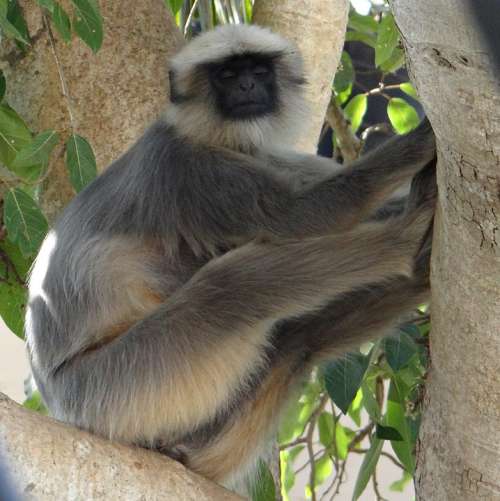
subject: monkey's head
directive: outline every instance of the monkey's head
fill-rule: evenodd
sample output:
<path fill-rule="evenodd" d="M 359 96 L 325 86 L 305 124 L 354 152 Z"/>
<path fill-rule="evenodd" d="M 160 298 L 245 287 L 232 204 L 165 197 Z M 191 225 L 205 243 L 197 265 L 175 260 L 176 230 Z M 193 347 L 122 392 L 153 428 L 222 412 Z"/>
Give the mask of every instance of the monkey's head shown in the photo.
<path fill-rule="evenodd" d="M 267 29 L 253 25 L 225 25 L 199 36 L 186 45 L 170 62 L 170 103 L 166 120 L 176 126 L 179 132 L 198 142 L 244 151 L 250 151 L 271 145 L 280 147 L 292 144 L 307 122 L 307 107 L 303 97 L 303 87 L 305 82 L 302 58 L 297 48 L 291 43 Z"/>

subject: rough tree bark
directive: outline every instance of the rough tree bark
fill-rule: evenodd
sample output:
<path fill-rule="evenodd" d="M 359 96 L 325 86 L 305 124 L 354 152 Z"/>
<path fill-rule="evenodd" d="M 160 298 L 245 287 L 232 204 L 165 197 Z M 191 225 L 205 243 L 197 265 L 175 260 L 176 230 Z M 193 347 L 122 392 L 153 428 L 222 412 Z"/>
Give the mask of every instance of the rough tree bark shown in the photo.
<path fill-rule="evenodd" d="M 169 57 L 183 40 L 163 0 L 145 0 L 133 3 L 116 0 L 99 2 L 104 21 L 104 42 L 96 55 L 78 38 L 74 37 L 70 45 L 61 40 L 53 28 L 50 34 L 36 0 L 21 0 L 23 9 L 33 41 L 32 47 L 24 57 L 14 49 L 14 43 L 3 40 L 0 67 L 4 70 L 8 83 L 6 99 L 34 130 L 56 129 L 65 138 L 74 131 L 89 140 L 95 152 L 98 168 L 102 170 L 121 154 L 140 134 L 143 130 L 166 106 L 168 94 L 166 63 Z M 51 175 L 45 185 L 43 204 L 46 214 L 52 219 L 74 195 L 66 174 L 63 159 L 59 158 Z M 61 4 L 71 12 L 70 2 L 66 0 Z"/>
<path fill-rule="evenodd" d="M 17 488 L 25 500 L 56 501 L 104 500 L 123 501 L 147 500 L 178 501 L 236 501 L 242 498 L 191 472 L 178 463 L 164 456 L 144 449 L 115 444 L 98 437 L 27 410 L 0 394 L 0 444 L 10 472 Z"/>
<path fill-rule="evenodd" d="M 431 365 L 424 403 L 424 414 L 419 443 L 416 487 L 418 500 L 453 500 L 468 501 L 500 499 L 500 228 L 500 84 L 491 60 L 465 0 L 392 0 L 395 16 L 406 46 L 412 76 L 437 135 L 439 155 L 438 171 L 439 201 L 435 227 L 432 270 L 432 302 Z"/>
<path fill-rule="evenodd" d="M 324 120 L 327 106 L 330 99 L 334 73 L 339 63 L 345 36 L 349 6 L 349 0 L 255 0 L 253 22 L 268 26 L 285 37 L 294 41 L 300 49 L 304 57 L 308 81 L 307 96 L 311 110 L 311 115 L 309 131 L 298 143 L 296 147 L 305 151 L 316 152 L 317 143 Z"/>

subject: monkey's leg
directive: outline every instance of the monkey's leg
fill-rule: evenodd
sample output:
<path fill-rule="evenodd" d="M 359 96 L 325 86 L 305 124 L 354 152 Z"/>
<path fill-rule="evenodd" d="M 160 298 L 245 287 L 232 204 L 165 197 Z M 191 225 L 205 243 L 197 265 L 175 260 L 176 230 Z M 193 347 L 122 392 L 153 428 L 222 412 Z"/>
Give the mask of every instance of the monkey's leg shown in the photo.
<path fill-rule="evenodd" d="M 234 471 L 244 470 L 256 455 L 264 452 L 264 448 L 275 432 L 283 411 L 314 363 L 341 355 L 367 341 L 386 334 L 402 320 L 407 313 L 427 299 L 429 289 L 410 279 L 400 276 L 383 285 L 377 285 L 347 293 L 320 312 L 297 320 L 285 322 L 273 331 L 274 354 L 271 358 L 270 369 L 251 399 L 246 399 L 233 411 L 223 427 L 213 437 L 196 437 L 180 448 L 184 453 L 184 461 L 187 466 L 203 475 L 220 481 L 229 478 Z"/>
<path fill-rule="evenodd" d="M 295 320 L 289 320 L 274 326 L 272 337 L 273 349 L 270 356 L 270 369 L 251 398 L 247 398 L 227 412 L 226 420 L 222 427 L 211 428 L 209 433 L 197 434 L 180 447 L 184 454 L 184 462 L 192 469 L 207 477 L 220 480 L 229 478 L 234 471 L 244 470 L 255 456 L 260 453 L 268 440 L 275 432 L 282 412 L 313 364 L 341 355 L 357 347 L 362 343 L 387 334 L 402 321 L 409 312 L 420 304 L 428 300 L 429 291 L 430 227 L 426 238 L 415 260 L 414 274 L 411 278 L 397 277 L 383 284 L 375 284 L 344 294 L 319 312 L 310 314 Z"/>
<path fill-rule="evenodd" d="M 308 315 L 300 319 L 284 322 L 277 330 L 273 341 L 278 355 L 295 353 L 309 363 L 314 364 L 326 359 L 334 358 L 359 347 L 363 343 L 388 334 L 399 324 L 406 320 L 405 316 L 419 305 L 426 302 L 429 296 L 429 287 L 418 284 L 413 280 L 405 277 L 397 277 L 384 284 L 376 284 L 345 294 L 331 303 L 316 315 Z"/>
<path fill-rule="evenodd" d="M 429 265 L 432 235 L 432 225 L 430 225 L 414 261 L 414 272 L 412 277 L 397 277 L 380 284 L 373 284 L 344 294 L 321 310 L 293 320 L 288 320 L 275 325 L 272 332 L 273 349 L 269 351 L 270 368 L 253 395 L 243 399 L 226 411 L 223 425 L 213 424 L 201 432 L 190 436 L 179 448 L 183 451 L 185 465 L 207 477 L 222 480 L 230 478 L 238 471 L 245 472 L 257 454 L 264 452 L 263 448 L 275 432 L 282 412 L 313 364 L 338 356 L 358 347 L 363 342 L 385 335 L 402 321 L 410 311 L 429 298 Z M 432 166 L 415 177 L 410 195 L 379 216 L 385 219 L 387 214 L 399 214 L 405 210 L 410 212 L 423 205 L 433 206 L 436 193 Z"/>
<path fill-rule="evenodd" d="M 277 245 L 248 244 L 210 262 L 152 314 L 106 344 L 92 346 L 68 360 L 49 376 L 47 393 L 57 396 L 56 417 L 111 437 L 131 442 L 152 443 L 158 436 L 172 442 L 211 419 L 237 394 L 245 389 L 255 372 L 264 369 L 268 363 L 265 354 L 270 344 L 269 329 L 276 320 L 305 313 L 323 307 L 330 299 L 357 287 L 411 273 L 413 259 L 433 211 L 427 208 L 397 222 L 368 224 L 351 233 Z"/>

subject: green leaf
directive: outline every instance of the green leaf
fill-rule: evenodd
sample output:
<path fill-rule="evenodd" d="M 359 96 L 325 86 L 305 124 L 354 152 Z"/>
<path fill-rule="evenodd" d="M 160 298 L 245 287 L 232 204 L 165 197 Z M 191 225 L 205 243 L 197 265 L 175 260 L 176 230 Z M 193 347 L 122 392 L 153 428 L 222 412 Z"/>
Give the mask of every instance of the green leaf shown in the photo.
<path fill-rule="evenodd" d="M 56 29 L 64 41 L 67 42 L 71 41 L 71 22 L 69 17 L 65 10 L 61 7 L 59 3 L 55 3 L 54 6 L 52 17 L 53 22 Z"/>
<path fill-rule="evenodd" d="M 46 220 L 35 201 L 26 193 L 18 188 L 11 188 L 8 191 L 4 201 L 4 222 L 7 229 L 9 239 L 13 242 L 18 244 L 24 256 L 30 256 L 37 252 L 48 230 L 48 225 Z"/>
<path fill-rule="evenodd" d="M 379 405 L 376 399 L 372 390 L 369 386 L 367 382 L 363 382 L 361 387 L 362 393 L 362 399 L 363 405 L 370 417 L 373 421 L 378 422 L 381 418 L 381 413 Z"/>
<path fill-rule="evenodd" d="M 25 309 L 27 301 L 27 290 L 23 283 L 26 279 L 27 274 L 31 264 L 31 260 L 24 258 L 18 247 L 6 239 L 0 242 L 0 251 L 6 259 L 0 260 L 0 315 L 8 327 L 14 334 L 23 339 L 24 335 L 24 323 Z"/>
<path fill-rule="evenodd" d="M 427 336 L 429 333 L 431 328 L 431 324 L 428 320 L 428 322 L 423 323 L 418 326 L 418 330 L 419 330 L 421 336 Z"/>
<path fill-rule="evenodd" d="M 377 40 L 375 48 L 375 65 L 379 67 L 392 56 L 394 50 L 398 47 L 399 41 L 399 35 L 392 13 L 386 13 L 378 26 L 377 35 Z"/>
<path fill-rule="evenodd" d="M 362 399 L 362 391 L 360 387 L 355 397 L 348 410 L 348 414 L 351 419 L 355 422 L 357 426 L 361 426 L 361 421 Z"/>
<path fill-rule="evenodd" d="M 291 490 L 295 482 L 295 474 L 293 466 L 293 462 L 304 448 L 305 447 L 301 445 L 297 446 L 290 450 L 281 451 L 280 454 L 281 486 L 283 501 L 287 501 L 288 497 L 287 493 Z"/>
<path fill-rule="evenodd" d="M 288 493 L 292 488 L 295 482 L 295 474 L 293 466 L 293 463 L 296 458 L 304 448 L 304 446 L 300 445 L 288 450 L 280 451 L 280 460 L 281 482 L 281 489 L 282 493 L 283 501 L 288 501 Z"/>
<path fill-rule="evenodd" d="M 26 280 L 32 263 L 32 259 L 28 259 L 24 257 L 20 250 L 18 246 L 11 242 L 7 239 L 3 239 L 5 240 L 0 241 L 0 249 L 7 255 L 9 259 L 16 269 L 17 273 L 23 281 Z M 13 279 L 16 275 L 8 275 Z M 6 278 L 5 274 L 1 275 Z"/>
<path fill-rule="evenodd" d="M 335 75 L 334 82 L 334 88 L 337 93 L 339 93 L 347 89 L 353 83 L 354 77 L 354 69 L 350 55 L 344 50 L 342 53 L 340 64 Z"/>
<path fill-rule="evenodd" d="M 352 41 L 356 41 L 361 42 L 365 44 L 374 49 L 376 45 L 376 38 L 374 35 L 360 32 L 358 31 L 347 31 L 345 39 L 346 42 Z"/>
<path fill-rule="evenodd" d="M 69 173 L 71 183 L 77 192 L 81 191 L 84 187 L 96 177 L 97 173 L 97 169 L 95 157 L 91 145 L 82 137 L 73 133 L 66 143 L 66 163 Z"/>
<path fill-rule="evenodd" d="M 287 408 L 279 430 L 278 437 L 280 446 L 290 442 L 302 434 L 304 430 L 305 424 L 309 419 L 316 406 L 321 387 L 318 382 L 309 382 L 305 387 L 304 393 L 297 399 L 292 401 Z"/>
<path fill-rule="evenodd" d="M 351 83 L 344 91 L 340 92 L 335 92 L 335 97 L 336 103 L 340 106 L 344 104 L 349 98 L 352 92 L 352 85 Z"/>
<path fill-rule="evenodd" d="M 405 61 L 405 53 L 401 48 L 395 47 L 390 57 L 380 64 L 380 69 L 385 73 L 391 73 L 395 72 L 404 65 Z"/>
<path fill-rule="evenodd" d="M 324 370 L 325 386 L 329 395 L 337 406 L 346 414 L 348 409 L 356 394 L 360 386 L 370 359 L 360 353 L 350 353 L 341 358 L 327 364 Z"/>
<path fill-rule="evenodd" d="M 391 440 L 391 444 L 394 451 L 401 462 L 409 473 L 413 474 L 415 467 L 414 446 L 415 448 L 415 434 L 409 419 L 405 414 L 405 403 L 397 387 L 396 378 L 391 381 L 388 397 L 385 419 L 385 424 L 397 430 L 402 437 L 402 441 Z"/>
<path fill-rule="evenodd" d="M 368 15 L 362 15 L 353 10 L 350 11 L 348 22 L 348 27 L 358 32 L 369 34 L 376 33 L 378 28 L 378 24 L 372 16 Z"/>
<path fill-rule="evenodd" d="M 330 447 L 333 442 L 334 438 L 334 428 L 333 415 L 328 412 L 322 412 L 318 419 L 318 425 L 320 442 L 326 447 Z"/>
<path fill-rule="evenodd" d="M 19 168 L 31 166 L 37 164 L 42 164 L 46 165 L 48 162 L 50 153 L 59 141 L 59 135 L 53 130 L 47 130 L 37 135 L 32 142 L 21 149 L 17 154 L 11 166 L 14 170 Z"/>
<path fill-rule="evenodd" d="M 244 5 L 246 22 L 249 23 L 251 23 L 253 14 L 253 4 L 252 0 L 244 0 Z"/>
<path fill-rule="evenodd" d="M 356 133 L 362 123 L 365 114 L 367 109 L 367 94 L 358 94 L 350 100 L 344 109 L 345 116 L 349 119 L 353 133 Z"/>
<path fill-rule="evenodd" d="M 15 111 L 6 104 L 0 104 L 0 162 L 9 168 L 14 160 L 19 150 L 31 143 L 32 139 L 31 133 L 24 122 Z"/>
<path fill-rule="evenodd" d="M 176 16 L 182 7 L 184 0 L 167 0 L 167 3 L 174 17 Z"/>
<path fill-rule="evenodd" d="M 8 6 L 7 19 L 17 30 L 21 34 L 22 38 L 22 42 L 29 44 L 30 38 L 28 29 L 27 24 L 24 18 L 22 10 L 17 0 L 8 0 Z"/>
<path fill-rule="evenodd" d="M 401 479 L 390 484 L 390 487 L 389 487 L 391 491 L 399 492 L 403 492 L 405 488 L 412 479 L 413 477 L 407 471 L 403 471 L 402 477 Z"/>
<path fill-rule="evenodd" d="M 417 112 L 414 107 L 409 104 L 408 102 L 401 98 L 391 98 L 388 103 L 387 108 L 387 113 L 390 120 L 391 124 L 397 132 L 399 134 L 405 134 L 418 126 L 420 120 Z"/>
<path fill-rule="evenodd" d="M 53 0 L 37 0 L 38 5 L 43 8 L 47 9 L 50 13 L 53 13 L 55 5 L 55 1 Z"/>
<path fill-rule="evenodd" d="M 345 460 L 347 457 L 349 444 L 354 436 L 354 432 L 345 427 L 338 421 L 336 424 L 335 429 L 336 457 L 341 460 Z"/>
<path fill-rule="evenodd" d="M 407 94 L 413 98 L 417 100 L 418 100 L 418 96 L 416 91 L 412 84 L 409 82 L 405 82 L 401 84 L 400 85 L 400 89 Z"/>
<path fill-rule="evenodd" d="M 383 344 L 387 361 L 390 367 L 396 372 L 407 365 L 412 357 L 418 352 L 418 348 L 411 336 L 401 330 L 398 334 L 385 338 Z"/>
<path fill-rule="evenodd" d="M 281 423 L 278 435 L 278 440 L 280 445 L 283 445 L 292 441 L 300 435 L 304 429 L 303 426 L 297 423 L 297 418 L 305 404 L 298 399 L 291 402 L 285 413 Z M 311 413 L 314 407 L 310 405 Z"/>
<path fill-rule="evenodd" d="M 276 497 L 274 480 L 268 467 L 264 461 L 259 460 L 257 475 L 255 480 L 251 486 L 251 501 L 275 501 Z"/>
<path fill-rule="evenodd" d="M 39 391 L 35 390 L 30 398 L 25 400 L 23 403 L 24 407 L 43 414 L 47 414 L 47 410 L 44 404 Z"/>
<path fill-rule="evenodd" d="M 95 0 L 71 0 L 75 8 L 75 16 L 73 19 L 73 27 L 78 36 L 91 48 L 94 53 L 98 51 L 102 44 L 103 36 L 103 28 L 102 19 L 98 5 Z"/>
<path fill-rule="evenodd" d="M 331 459 L 328 454 L 324 454 L 321 458 L 315 461 L 315 486 L 317 487 L 321 485 L 325 480 L 329 478 L 333 471 L 333 463 Z"/>
<path fill-rule="evenodd" d="M 0 102 L 4 98 L 6 90 L 6 80 L 4 74 L 2 70 L 0 70 Z"/>
<path fill-rule="evenodd" d="M 0 0 L 0 27 L 3 33 L 9 38 L 13 38 L 26 45 L 30 45 L 29 34 L 26 23 L 22 14 L 22 11 L 17 1 L 18 0 Z"/>
<path fill-rule="evenodd" d="M 380 439 L 389 440 L 402 441 L 403 439 L 400 433 L 394 428 L 377 424 L 376 427 L 376 437 Z"/>
<path fill-rule="evenodd" d="M 383 441 L 373 437 L 370 448 L 365 455 L 360 469 L 358 475 L 355 486 L 352 499 L 355 501 L 359 498 L 365 489 L 367 484 L 375 469 L 378 462 L 383 445 Z"/>

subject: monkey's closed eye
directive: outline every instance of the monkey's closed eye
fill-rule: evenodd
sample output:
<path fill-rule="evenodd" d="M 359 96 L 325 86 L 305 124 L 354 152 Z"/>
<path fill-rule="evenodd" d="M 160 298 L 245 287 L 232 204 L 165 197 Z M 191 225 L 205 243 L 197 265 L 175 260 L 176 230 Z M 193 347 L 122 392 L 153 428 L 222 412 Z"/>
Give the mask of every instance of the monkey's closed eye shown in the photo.
<path fill-rule="evenodd" d="M 252 70 L 254 75 L 267 75 L 270 71 L 268 67 L 263 65 L 257 65 Z"/>
<path fill-rule="evenodd" d="M 236 72 L 232 70 L 228 69 L 224 69 L 219 72 L 218 77 L 223 80 L 231 79 L 236 77 Z"/>

